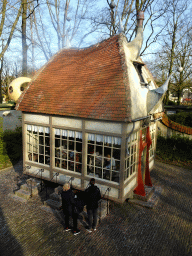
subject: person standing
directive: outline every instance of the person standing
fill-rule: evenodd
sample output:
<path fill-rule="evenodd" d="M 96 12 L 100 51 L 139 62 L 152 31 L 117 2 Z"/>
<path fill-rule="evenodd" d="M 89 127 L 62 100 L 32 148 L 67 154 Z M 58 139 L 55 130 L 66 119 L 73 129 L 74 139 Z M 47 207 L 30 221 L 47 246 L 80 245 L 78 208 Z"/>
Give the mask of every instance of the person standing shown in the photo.
<path fill-rule="evenodd" d="M 74 210 L 76 209 L 75 205 L 74 194 L 71 189 L 69 183 L 65 183 L 63 187 L 63 191 L 61 192 L 62 202 L 62 206 L 63 212 L 65 216 L 65 230 L 67 231 L 71 230 L 71 227 L 69 225 L 69 217 L 71 216 L 73 219 L 73 229 L 74 235 L 76 235 L 80 233 L 80 231 L 77 227 L 77 225 L 78 213 Z"/>
<path fill-rule="evenodd" d="M 101 198 L 101 196 L 100 189 L 96 186 L 95 185 L 95 180 L 93 177 L 90 181 L 90 185 L 85 191 L 86 202 L 87 206 L 88 222 L 88 226 L 87 230 L 88 232 L 92 232 L 92 227 L 94 231 L 96 230 L 98 214 L 98 202 Z"/>

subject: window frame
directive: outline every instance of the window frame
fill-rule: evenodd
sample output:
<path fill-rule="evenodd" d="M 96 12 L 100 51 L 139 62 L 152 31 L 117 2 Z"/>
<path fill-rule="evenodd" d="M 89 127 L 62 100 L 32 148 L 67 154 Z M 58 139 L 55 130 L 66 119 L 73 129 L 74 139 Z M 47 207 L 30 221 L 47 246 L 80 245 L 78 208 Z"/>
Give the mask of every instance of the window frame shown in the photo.
<path fill-rule="evenodd" d="M 119 184 L 120 172 L 120 167 L 121 145 L 115 144 L 115 138 L 120 139 L 120 144 L 122 140 L 120 136 L 113 136 L 100 134 L 92 133 L 87 133 L 86 153 L 87 157 L 86 164 L 86 172 L 87 176 L 93 176 L 100 179 L 105 181 L 114 182 Z M 119 159 L 118 157 L 114 158 L 114 153 L 115 151 L 118 156 L 118 150 L 119 152 Z M 111 143 L 108 144 L 110 145 L 105 145 L 108 143 L 104 140 L 109 140 L 111 137 Z M 97 136 L 101 137 L 102 141 L 101 142 L 97 141 Z M 89 148 L 93 148 L 93 153 L 89 152 Z M 91 138 L 92 137 L 94 136 L 94 140 L 89 140 L 89 134 Z M 96 161 L 100 162 L 100 166 L 96 164 Z M 118 170 L 116 170 L 117 166 L 119 166 Z M 106 165 L 107 161 L 110 164 Z M 100 152 L 98 151 L 99 149 L 97 148 L 100 148 Z M 102 153 L 100 154 L 98 156 L 98 153 Z M 108 151 L 108 153 L 104 154 Z M 110 155 L 110 157 L 106 156 Z M 92 172 L 91 170 L 92 167 Z"/>
<path fill-rule="evenodd" d="M 26 145 L 27 161 L 44 165 L 49 166 L 50 166 L 50 148 L 51 150 L 50 141 L 50 128 L 47 126 L 41 126 L 37 125 L 27 124 L 26 143 Z M 44 140 L 40 143 L 40 138 Z M 49 130 L 49 133 L 46 132 L 46 129 Z M 31 126 L 31 130 L 30 131 L 29 126 Z M 43 132 L 39 131 L 42 130 L 43 130 Z M 48 143 L 46 142 L 47 140 L 48 142 Z M 43 160 L 43 161 L 41 160 L 42 158 Z"/>
<path fill-rule="evenodd" d="M 54 156 L 54 162 L 53 164 L 54 168 L 59 168 L 59 169 L 77 173 L 82 173 L 82 161 L 83 157 L 82 152 L 82 143 L 83 145 L 82 136 L 82 131 L 77 131 L 69 129 L 57 128 L 53 128 L 54 130 L 54 150 L 53 148 Z M 60 146 L 56 148 L 56 139 L 60 142 Z M 76 137 L 77 133 L 81 133 L 81 142 L 80 139 Z M 81 151 L 77 151 L 77 143 L 80 145 Z M 67 136 L 63 136 L 62 131 L 63 131 L 67 132 Z M 59 130 L 61 135 L 57 135 L 55 130 Z M 56 166 L 56 162 L 58 159 L 59 165 L 60 166 Z M 74 132 L 74 137 L 68 135 L 71 133 L 72 135 Z M 80 161 L 78 163 L 77 158 L 79 156 Z M 59 153 L 57 157 L 56 155 L 56 151 Z M 66 155 L 66 158 L 63 158 L 63 155 Z M 64 140 L 67 144 L 63 144 Z M 64 146 L 63 145 L 67 147 L 65 148 L 61 148 Z M 71 155 L 71 160 L 70 157 L 70 153 Z M 60 137 L 55 137 L 58 136 Z M 72 155 L 73 152 L 73 157 Z M 63 166 L 64 163 L 64 168 Z M 78 169 L 79 171 L 76 170 Z"/>
<path fill-rule="evenodd" d="M 137 170 L 138 165 L 139 149 L 139 131 L 134 131 L 130 136 L 126 138 L 126 143 L 125 160 L 124 177 L 124 182 L 125 182 L 133 176 L 134 176 Z"/>
<path fill-rule="evenodd" d="M 136 70 L 139 77 L 140 82 L 141 86 L 147 87 L 148 85 L 149 84 L 145 82 L 145 79 L 143 75 L 142 68 L 145 64 L 138 62 L 134 61 L 133 63 L 134 67 Z"/>

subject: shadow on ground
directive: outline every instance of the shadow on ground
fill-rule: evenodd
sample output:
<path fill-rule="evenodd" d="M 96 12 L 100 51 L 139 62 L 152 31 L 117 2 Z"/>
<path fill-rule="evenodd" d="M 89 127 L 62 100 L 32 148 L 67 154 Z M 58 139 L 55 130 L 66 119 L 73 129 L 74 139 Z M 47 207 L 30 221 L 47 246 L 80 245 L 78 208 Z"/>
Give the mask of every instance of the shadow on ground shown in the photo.
<path fill-rule="evenodd" d="M 23 252 L 22 247 L 16 238 L 12 235 L 8 225 L 6 221 L 2 210 L 0 206 L 0 255 L 4 256 L 8 255 L 17 256 L 23 256 Z"/>

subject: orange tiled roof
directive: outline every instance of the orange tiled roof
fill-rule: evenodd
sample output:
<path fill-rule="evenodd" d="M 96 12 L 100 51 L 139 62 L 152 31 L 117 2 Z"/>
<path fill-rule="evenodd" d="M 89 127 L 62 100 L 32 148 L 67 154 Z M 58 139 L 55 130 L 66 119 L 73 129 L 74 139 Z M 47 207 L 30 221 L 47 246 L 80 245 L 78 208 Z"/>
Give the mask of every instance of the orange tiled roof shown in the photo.
<path fill-rule="evenodd" d="M 130 91 L 128 83 L 127 68 L 126 68 L 124 52 L 121 47 L 122 34 L 112 37 L 98 44 L 88 48 L 82 49 L 63 49 L 52 58 L 38 73 L 29 86 L 24 92 L 19 99 L 16 108 L 21 111 L 28 112 L 76 117 L 117 121 L 129 121 L 131 112 L 130 107 Z"/>

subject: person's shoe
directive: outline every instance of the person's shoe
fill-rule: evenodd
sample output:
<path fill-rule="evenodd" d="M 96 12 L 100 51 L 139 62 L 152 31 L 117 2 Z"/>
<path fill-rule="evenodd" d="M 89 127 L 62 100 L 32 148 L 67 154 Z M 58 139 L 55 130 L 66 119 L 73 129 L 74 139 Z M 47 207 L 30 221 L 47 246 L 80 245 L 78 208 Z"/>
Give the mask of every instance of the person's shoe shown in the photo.
<path fill-rule="evenodd" d="M 80 232 L 80 230 L 76 230 L 75 232 L 74 230 L 74 235 L 78 235 Z"/>
<path fill-rule="evenodd" d="M 71 230 L 71 228 L 70 227 L 66 227 L 65 230 L 67 232 Z"/>
<path fill-rule="evenodd" d="M 95 231 L 98 229 L 94 228 L 92 229 Z"/>

